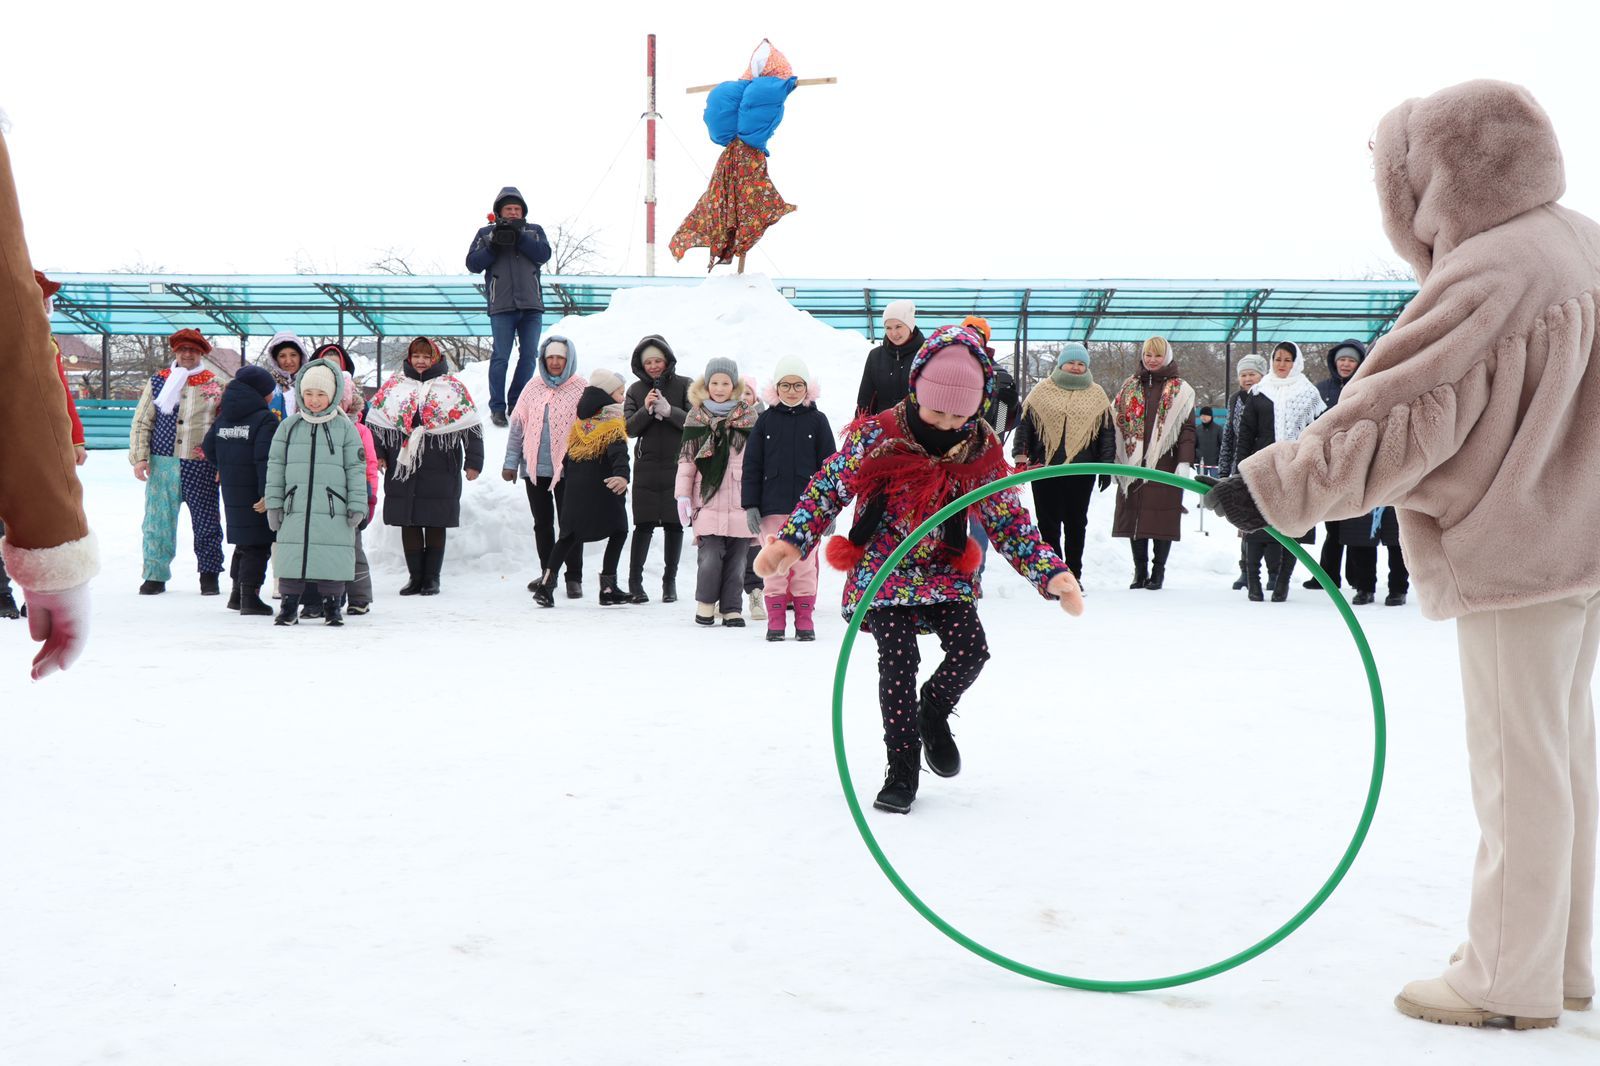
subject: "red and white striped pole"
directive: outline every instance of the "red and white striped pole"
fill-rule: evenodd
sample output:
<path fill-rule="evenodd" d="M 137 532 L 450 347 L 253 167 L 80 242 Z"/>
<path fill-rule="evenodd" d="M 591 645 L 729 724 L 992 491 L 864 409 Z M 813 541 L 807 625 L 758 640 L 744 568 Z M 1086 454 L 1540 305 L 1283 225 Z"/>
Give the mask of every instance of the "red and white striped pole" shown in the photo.
<path fill-rule="evenodd" d="M 649 33 L 647 47 L 647 81 L 648 103 L 646 115 L 647 123 L 645 205 L 645 276 L 655 275 L 656 149 L 656 36 Z"/>

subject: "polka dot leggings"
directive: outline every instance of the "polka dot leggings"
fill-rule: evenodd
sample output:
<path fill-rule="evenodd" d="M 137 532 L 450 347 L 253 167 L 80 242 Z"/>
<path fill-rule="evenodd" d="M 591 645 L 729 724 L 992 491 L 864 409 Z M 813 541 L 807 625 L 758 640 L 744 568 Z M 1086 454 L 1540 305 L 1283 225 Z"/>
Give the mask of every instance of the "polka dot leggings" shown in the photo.
<path fill-rule="evenodd" d="M 930 605 L 874 608 L 870 614 L 871 631 L 877 642 L 879 654 L 879 693 L 886 749 L 891 753 L 913 749 L 921 745 L 916 722 L 918 705 L 917 677 L 920 660 L 917 639 L 920 627 L 938 635 L 944 658 L 923 687 L 921 697 L 952 709 L 978 676 L 989 657 L 986 637 L 974 603 L 953 602 Z"/>

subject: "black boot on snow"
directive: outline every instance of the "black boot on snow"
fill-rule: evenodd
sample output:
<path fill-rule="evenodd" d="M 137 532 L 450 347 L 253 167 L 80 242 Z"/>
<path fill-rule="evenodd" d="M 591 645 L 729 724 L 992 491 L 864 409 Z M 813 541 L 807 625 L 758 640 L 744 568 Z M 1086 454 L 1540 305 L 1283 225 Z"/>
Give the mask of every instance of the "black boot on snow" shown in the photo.
<path fill-rule="evenodd" d="M 631 597 L 625 593 L 619 588 L 616 574 L 601 574 L 600 579 L 599 605 L 604 606 L 626 605 L 632 602 Z"/>
<path fill-rule="evenodd" d="M 422 591 L 423 583 L 423 554 L 421 550 L 413 551 L 407 550 L 404 554 L 409 574 L 409 580 L 399 591 L 400 596 L 413 596 L 418 594 Z"/>
<path fill-rule="evenodd" d="M 1374 593 L 1370 591 L 1362 590 L 1357 592 L 1352 601 L 1352 606 L 1363 606 L 1372 604 L 1375 598 Z"/>
<path fill-rule="evenodd" d="M 13 620 L 21 618 L 21 614 L 10 587 L 0 588 L 0 619 Z"/>
<path fill-rule="evenodd" d="M 285 595 L 281 599 L 279 612 L 275 620 L 275 626 L 288 626 L 297 625 L 299 620 L 299 596 Z"/>
<path fill-rule="evenodd" d="M 552 608 L 554 604 L 554 598 L 555 576 L 553 572 L 545 571 L 540 580 L 536 582 L 533 588 L 533 599 L 542 608 Z"/>
<path fill-rule="evenodd" d="M 917 748 L 889 754 L 884 785 L 873 802 L 875 808 L 895 813 L 907 813 L 915 800 L 920 776 L 920 752 Z"/>
<path fill-rule="evenodd" d="M 678 598 L 676 590 L 675 575 L 667 575 L 663 579 L 661 602 L 666 603 L 672 603 L 676 602 Z"/>
<path fill-rule="evenodd" d="M 240 589 L 238 610 L 241 616 L 272 616 L 274 612 L 270 606 L 260 599 L 259 594 L 260 588 L 247 586 Z"/>
<path fill-rule="evenodd" d="M 440 580 L 445 550 L 443 546 L 424 548 L 422 562 L 423 582 L 419 593 L 424 596 L 438 595 L 441 591 Z"/>
<path fill-rule="evenodd" d="M 200 588 L 202 596 L 213 596 L 220 595 L 219 578 L 218 573 L 201 573 L 200 578 Z"/>
<path fill-rule="evenodd" d="M 232 584 L 230 594 L 225 606 L 228 611 L 238 611 L 240 608 L 241 597 L 240 586 L 236 580 Z"/>
<path fill-rule="evenodd" d="M 940 777 L 951 777 L 959 774 L 961 766 L 960 753 L 951 733 L 949 722 L 951 711 L 939 706 L 924 695 L 919 706 L 918 717 L 918 727 L 929 769 Z"/>
<path fill-rule="evenodd" d="M 342 627 L 344 623 L 340 600 L 327 600 L 324 607 L 323 619 L 326 626 L 337 626 Z"/>
<path fill-rule="evenodd" d="M 1407 601 L 1407 593 L 1392 593 L 1385 598 L 1385 606 L 1395 607 L 1396 606 L 1404 606 Z"/>
<path fill-rule="evenodd" d="M 1245 574 L 1245 562 L 1241 559 L 1239 566 L 1239 575 L 1231 587 L 1233 591 L 1244 590 L 1247 586 L 1247 580 Z"/>
<path fill-rule="evenodd" d="M 140 586 L 138 590 L 138 594 L 144 596 L 163 594 L 166 591 L 165 582 L 152 580 L 146 580 Z"/>
<path fill-rule="evenodd" d="M 581 600 L 583 597 L 581 577 L 575 577 L 568 574 L 565 580 L 566 592 L 566 597 L 570 600 Z M 602 602 L 604 602 L 603 593 L 602 591 Z"/>

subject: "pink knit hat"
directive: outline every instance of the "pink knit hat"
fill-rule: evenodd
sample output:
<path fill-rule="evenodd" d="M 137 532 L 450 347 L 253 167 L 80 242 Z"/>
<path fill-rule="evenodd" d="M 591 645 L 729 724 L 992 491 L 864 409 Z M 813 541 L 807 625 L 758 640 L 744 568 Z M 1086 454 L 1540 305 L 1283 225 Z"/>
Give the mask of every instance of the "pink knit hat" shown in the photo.
<path fill-rule="evenodd" d="M 944 346 L 932 354 L 921 368 L 916 385 L 916 402 L 924 408 L 964 417 L 975 415 L 982 404 L 984 389 L 984 370 L 972 352 L 961 344 Z"/>

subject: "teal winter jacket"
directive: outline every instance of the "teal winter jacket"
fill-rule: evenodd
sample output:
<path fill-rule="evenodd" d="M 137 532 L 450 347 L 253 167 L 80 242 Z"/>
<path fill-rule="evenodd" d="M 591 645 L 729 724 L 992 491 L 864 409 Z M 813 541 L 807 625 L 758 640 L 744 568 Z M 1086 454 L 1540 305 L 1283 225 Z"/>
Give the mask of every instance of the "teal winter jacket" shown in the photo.
<path fill-rule="evenodd" d="M 298 378 L 296 384 L 299 412 L 285 419 L 275 433 L 269 455 L 266 495 L 266 508 L 282 510 L 282 521 L 278 531 L 276 572 L 280 578 L 311 581 L 348 581 L 354 578 L 355 563 L 354 544 L 355 530 L 347 517 L 353 514 L 364 520 L 369 515 L 365 452 L 356 426 L 342 413 L 321 424 L 307 421 Z M 330 360 L 314 360 L 307 367 L 327 365 L 342 383 L 341 369 Z"/>

